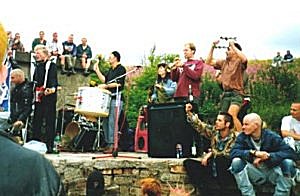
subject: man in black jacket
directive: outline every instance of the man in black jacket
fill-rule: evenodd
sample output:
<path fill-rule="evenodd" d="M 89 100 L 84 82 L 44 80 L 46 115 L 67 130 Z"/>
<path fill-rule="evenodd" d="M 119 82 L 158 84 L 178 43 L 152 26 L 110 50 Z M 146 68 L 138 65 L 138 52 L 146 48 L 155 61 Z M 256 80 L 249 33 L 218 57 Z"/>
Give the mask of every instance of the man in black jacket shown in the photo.
<path fill-rule="evenodd" d="M 33 135 L 33 139 L 42 141 L 42 134 L 41 130 L 44 118 L 46 123 L 45 130 L 46 134 L 45 138 L 48 151 L 48 153 L 52 153 L 55 134 L 56 109 L 57 93 L 57 87 L 58 83 L 57 76 L 57 65 L 49 60 L 49 53 L 47 47 L 42 45 L 37 45 L 35 48 L 35 52 L 37 61 L 37 65 L 34 74 L 33 79 L 36 83 L 35 92 L 35 103 L 33 123 L 32 129 Z"/>
<path fill-rule="evenodd" d="M 11 81 L 15 86 L 12 91 L 11 93 L 10 104 L 10 116 L 9 121 L 12 125 L 12 129 L 16 132 L 20 131 L 20 129 L 24 127 L 26 123 L 27 118 L 29 117 L 32 111 L 33 95 L 33 88 L 32 83 L 30 83 L 26 78 L 25 80 L 24 72 L 20 69 L 15 69 L 11 71 Z"/>

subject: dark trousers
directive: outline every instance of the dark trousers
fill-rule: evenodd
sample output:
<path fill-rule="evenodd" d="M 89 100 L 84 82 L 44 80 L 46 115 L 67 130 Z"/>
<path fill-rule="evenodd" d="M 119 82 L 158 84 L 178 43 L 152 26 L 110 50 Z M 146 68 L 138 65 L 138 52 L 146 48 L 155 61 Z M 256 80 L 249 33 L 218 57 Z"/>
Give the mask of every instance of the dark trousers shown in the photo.
<path fill-rule="evenodd" d="M 33 139 L 41 141 L 42 139 L 42 133 L 41 128 L 42 130 L 43 120 L 45 119 L 46 126 L 45 127 L 45 142 L 47 146 L 48 150 L 52 150 L 55 134 L 55 130 L 56 110 L 56 100 L 50 100 L 44 101 L 43 99 L 43 102 L 41 102 L 35 103 L 34 113 L 32 130 L 33 134 Z"/>
<path fill-rule="evenodd" d="M 224 157 L 217 157 L 215 160 L 216 164 L 217 176 L 215 177 L 213 176 L 212 167 L 212 159 L 209 160 L 208 166 L 204 166 L 198 161 L 191 159 L 187 159 L 183 162 L 186 171 L 191 183 L 201 192 L 201 196 L 222 196 L 226 195 L 231 196 L 236 196 L 240 195 L 239 191 L 236 184 L 234 177 L 228 170 L 230 164 L 230 160 Z"/>

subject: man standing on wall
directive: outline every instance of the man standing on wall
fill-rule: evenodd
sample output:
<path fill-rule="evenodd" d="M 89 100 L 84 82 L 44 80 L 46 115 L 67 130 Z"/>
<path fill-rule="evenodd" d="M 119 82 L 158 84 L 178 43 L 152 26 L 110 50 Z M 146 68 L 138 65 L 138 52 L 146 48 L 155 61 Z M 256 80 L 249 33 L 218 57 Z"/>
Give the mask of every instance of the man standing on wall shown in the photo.
<path fill-rule="evenodd" d="M 226 59 L 222 59 L 213 60 L 213 53 L 214 49 L 220 40 L 213 42 L 211 49 L 206 60 L 206 64 L 210 65 L 217 69 L 220 69 L 222 74 L 221 75 L 220 81 L 222 85 L 223 90 L 223 94 L 221 102 L 221 111 L 227 112 L 233 116 L 235 128 L 237 131 L 241 131 L 242 127 L 241 123 L 238 118 L 238 114 L 242 105 L 244 96 L 244 85 L 243 76 L 245 71 L 247 67 L 247 60 L 246 56 L 242 53 L 242 49 L 240 45 L 231 41 L 229 43 L 228 49 L 226 52 Z"/>

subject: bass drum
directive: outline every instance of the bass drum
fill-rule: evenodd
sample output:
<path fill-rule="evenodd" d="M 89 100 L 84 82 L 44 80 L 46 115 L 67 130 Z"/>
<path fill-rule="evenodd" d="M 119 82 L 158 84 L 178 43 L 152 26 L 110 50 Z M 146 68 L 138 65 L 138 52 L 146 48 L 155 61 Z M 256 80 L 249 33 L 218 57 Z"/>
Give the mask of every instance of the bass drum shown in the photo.
<path fill-rule="evenodd" d="M 69 142 L 66 145 L 69 149 L 82 152 L 90 152 L 95 150 L 97 146 L 95 142 L 97 141 L 96 139 L 98 131 L 98 128 L 97 123 L 90 122 L 86 121 L 77 122 L 73 121 L 74 122 L 69 123 L 67 127 L 66 126 L 65 137 Z M 103 132 L 101 130 L 100 132 L 100 145 L 103 146 L 104 140 Z"/>
<path fill-rule="evenodd" d="M 79 134 L 80 130 L 80 126 L 78 122 L 70 122 L 66 127 L 64 136 L 65 135 L 70 141 L 74 139 L 76 135 L 77 136 Z"/>

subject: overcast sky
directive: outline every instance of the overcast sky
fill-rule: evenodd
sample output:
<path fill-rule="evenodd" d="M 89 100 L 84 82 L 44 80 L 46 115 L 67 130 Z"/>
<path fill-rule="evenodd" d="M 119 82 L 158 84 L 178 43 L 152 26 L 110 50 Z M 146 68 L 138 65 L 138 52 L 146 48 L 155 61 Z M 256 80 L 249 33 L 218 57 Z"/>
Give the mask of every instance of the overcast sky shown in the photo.
<path fill-rule="evenodd" d="M 197 0 L 85 0 L 53 0 L 49 1 L 25 0 L 9 0 L 3 2 L 4 6 L 0 13 L 0 20 L 6 28 L 14 33 L 19 32 L 26 49 L 30 50 L 33 39 L 37 37 L 40 30 L 45 30 L 47 40 L 50 40 L 53 32 L 58 32 L 60 42 L 65 41 L 70 33 L 75 34 L 75 44 L 80 44 L 81 37 L 86 37 L 94 55 L 102 52 L 107 58 L 110 51 L 117 50 L 121 53 L 123 64 L 140 64 L 144 55 L 148 56 L 150 50 L 155 43 L 157 51 L 156 55 L 174 53 L 182 55 L 184 42 L 195 42 L 197 49 L 196 57 L 206 57 L 212 42 L 222 36 L 237 37 L 237 41 L 241 44 L 244 52 L 249 59 L 261 59 L 272 58 L 279 50 L 283 55 L 288 48 L 295 57 L 300 57 L 300 20 L 299 1 L 295 0 L 276 1 L 250 0 L 209 0 L 205 1 Z M 216 55 L 222 58 L 224 50 L 219 50 Z"/>

